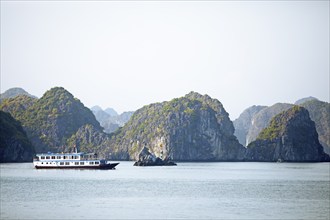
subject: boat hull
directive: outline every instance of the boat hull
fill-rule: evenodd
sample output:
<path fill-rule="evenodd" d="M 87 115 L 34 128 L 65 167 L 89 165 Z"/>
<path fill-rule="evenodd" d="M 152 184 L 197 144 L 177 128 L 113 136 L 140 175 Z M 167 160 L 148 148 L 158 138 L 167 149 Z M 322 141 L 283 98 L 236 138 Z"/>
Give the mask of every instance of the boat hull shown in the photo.
<path fill-rule="evenodd" d="M 35 165 L 35 168 L 38 169 L 97 169 L 106 170 L 115 169 L 115 167 L 120 163 L 109 163 L 107 164 L 102 164 L 98 166 L 65 166 L 49 166 L 51 165 L 45 166 Z"/>

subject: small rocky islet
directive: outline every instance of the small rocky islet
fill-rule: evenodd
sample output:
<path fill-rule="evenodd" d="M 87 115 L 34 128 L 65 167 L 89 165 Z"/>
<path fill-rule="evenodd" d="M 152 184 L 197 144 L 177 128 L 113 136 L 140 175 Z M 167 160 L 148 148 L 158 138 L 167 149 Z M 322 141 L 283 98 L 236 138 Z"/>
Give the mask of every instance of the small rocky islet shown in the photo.
<path fill-rule="evenodd" d="M 176 166 L 177 164 L 172 161 L 171 158 L 167 157 L 163 159 L 160 158 L 151 153 L 147 147 L 144 147 L 139 154 L 138 162 L 137 160 L 134 164 L 134 166 Z"/>
<path fill-rule="evenodd" d="M 72 151 L 76 146 L 81 151 L 98 153 L 98 155 L 115 160 L 133 160 L 137 166 L 174 165 L 174 161 L 269 161 L 312 162 L 330 161 L 328 154 L 324 153 L 329 139 L 329 104 L 313 99 L 308 99 L 298 105 L 286 104 L 276 104 L 270 108 L 265 106 L 256 106 L 245 112 L 243 121 L 239 118 L 233 122 L 229 119 L 229 115 L 219 100 L 195 92 L 191 92 L 185 96 L 164 102 L 147 105 L 135 111 L 126 123 L 110 134 L 106 133 L 104 129 L 91 110 L 85 107 L 79 100 L 62 87 L 56 87 L 49 90 L 39 99 L 21 90 L 16 89 L 5 96 L 1 94 L 0 110 L 4 112 L 0 115 L 2 121 L 10 116 L 17 122 L 1 123 L 1 162 L 21 162 L 21 156 L 13 157 L 13 153 L 28 155 L 32 153 Z M 25 134 L 28 145 L 20 145 L 25 150 L 21 151 L 7 142 Z M 17 124 L 21 125 L 20 134 L 16 130 L 8 136 L 4 136 L 6 130 L 5 126 Z M 254 132 L 254 126 L 259 124 L 263 126 L 257 126 L 258 132 Z M 257 122 L 264 119 L 269 122 Z M 252 138 L 246 137 L 253 134 Z M 19 152 L 30 152 L 29 154 Z"/>

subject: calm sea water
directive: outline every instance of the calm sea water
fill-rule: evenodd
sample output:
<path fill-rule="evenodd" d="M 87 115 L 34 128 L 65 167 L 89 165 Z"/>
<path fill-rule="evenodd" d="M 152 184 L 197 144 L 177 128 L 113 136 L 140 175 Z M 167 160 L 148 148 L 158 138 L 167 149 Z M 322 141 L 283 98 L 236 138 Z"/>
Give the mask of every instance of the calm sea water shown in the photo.
<path fill-rule="evenodd" d="M 11 164 L 1 164 L 1 214 L 0 219 L 330 219 L 330 163 L 180 163 L 175 167 L 134 167 L 132 162 L 121 162 L 115 170 L 35 170 L 31 163 Z"/>

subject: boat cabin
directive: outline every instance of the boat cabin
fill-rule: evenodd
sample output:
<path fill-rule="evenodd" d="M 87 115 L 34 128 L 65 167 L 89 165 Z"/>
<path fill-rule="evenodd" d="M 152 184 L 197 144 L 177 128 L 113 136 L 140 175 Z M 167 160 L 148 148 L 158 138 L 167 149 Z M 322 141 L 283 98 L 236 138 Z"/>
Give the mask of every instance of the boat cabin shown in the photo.
<path fill-rule="evenodd" d="M 93 153 L 90 153 L 86 154 L 82 152 L 80 153 L 53 153 L 41 154 L 37 154 L 35 158 L 33 159 L 36 161 L 43 161 L 52 160 L 50 161 L 59 160 L 96 160 L 97 158 L 97 154 Z"/>

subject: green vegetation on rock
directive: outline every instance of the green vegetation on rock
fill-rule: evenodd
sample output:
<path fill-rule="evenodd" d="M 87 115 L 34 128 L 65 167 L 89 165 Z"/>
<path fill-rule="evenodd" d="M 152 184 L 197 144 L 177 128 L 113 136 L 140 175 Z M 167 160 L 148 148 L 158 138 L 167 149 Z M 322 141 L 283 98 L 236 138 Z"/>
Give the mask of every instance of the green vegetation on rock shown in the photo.
<path fill-rule="evenodd" d="M 30 107 L 34 105 L 37 100 L 36 98 L 33 98 L 29 96 L 23 95 L 18 95 L 13 98 L 3 99 L 0 105 L 0 109 L 6 112 L 9 112 L 16 120 L 23 121 L 28 121 L 29 119 L 27 116 L 26 112 Z"/>
<path fill-rule="evenodd" d="M 46 151 L 58 152 L 65 151 L 67 139 L 77 132 L 79 128 L 87 124 L 91 125 L 96 129 L 102 131 L 102 128 L 95 118 L 92 112 L 70 93 L 62 87 L 55 87 L 46 92 L 41 98 L 36 100 L 26 96 L 19 96 L 8 100 L 4 100 L 1 104 L 1 109 L 12 113 L 15 118 L 21 122 L 29 137 L 35 147 L 37 152 L 48 152 Z"/>
<path fill-rule="evenodd" d="M 301 111 L 301 107 L 297 106 L 294 106 L 288 110 L 280 113 L 273 118 L 271 120 L 269 126 L 262 130 L 257 138 L 258 139 L 268 139 L 272 140 L 279 137 L 283 135 L 285 131 L 285 126 L 291 118 L 293 118 L 297 113 L 297 112 Z"/>
<path fill-rule="evenodd" d="M 247 133 L 246 138 L 246 144 L 248 144 L 257 139 L 258 136 L 261 131 L 268 126 L 272 118 L 278 114 L 282 112 L 287 110 L 293 106 L 292 104 L 282 103 L 277 103 L 271 106 L 267 107 L 266 107 L 257 112 L 252 118 L 251 120 L 251 124 Z"/>
<path fill-rule="evenodd" d="M 269 126 L 262 130 L 256 141 L 253 142 L 248 145 L 245 160 L 252 161 L 279 161 L 302 162 L 309 162 L 330 161 L 330 157 L 324 151 L 322 146 L 319 142 L 317 133 L 314 122 L 310 119 L 308 111 L 304 108 L 299 106 L 295 106 L 279 114 L 272 118 Z"/>

